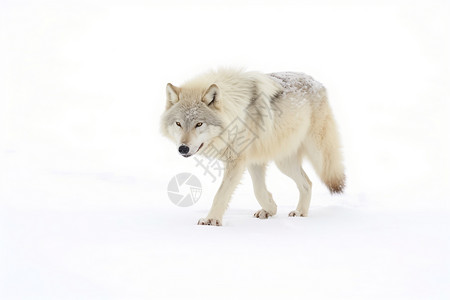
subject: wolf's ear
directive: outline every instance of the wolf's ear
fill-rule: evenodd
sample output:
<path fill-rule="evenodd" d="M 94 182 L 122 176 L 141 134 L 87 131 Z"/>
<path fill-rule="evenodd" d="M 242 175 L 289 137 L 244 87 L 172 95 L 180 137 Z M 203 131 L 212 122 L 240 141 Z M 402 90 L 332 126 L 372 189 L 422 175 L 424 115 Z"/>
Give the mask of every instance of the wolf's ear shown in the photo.
<path fill-rule="evenodd" d="M 219 93 L 219 89 L 217 85 L 216 84 L 212 84 L 206 91 L 203 96 L 202 99 L 202 100 L 207 106 L 211 108 L 215 108 L 219 109 L 220 107 L 220 103 L 218 99 Z"/>
<path fill-rule="evenodd" d="M 170 83 L 168 83 L 166 87 L 166 92 L 167 100 L 166 107 L 167 109 L 179 101 L 179 94 L 180 90 L 178 87 L 174 86 Z"/>

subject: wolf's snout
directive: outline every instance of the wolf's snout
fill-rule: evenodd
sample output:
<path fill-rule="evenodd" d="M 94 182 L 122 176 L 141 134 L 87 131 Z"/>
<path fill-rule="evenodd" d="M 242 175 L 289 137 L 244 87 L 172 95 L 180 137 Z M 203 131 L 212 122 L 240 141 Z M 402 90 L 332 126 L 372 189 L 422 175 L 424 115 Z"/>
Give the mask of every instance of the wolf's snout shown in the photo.
<path fill-rule="evenodd" d="M 189 152 L 189 147 L 185 145 L 181 145 L 178 150 L 179 150 L 179 152 L 180 154 L 185 155 Z"/>

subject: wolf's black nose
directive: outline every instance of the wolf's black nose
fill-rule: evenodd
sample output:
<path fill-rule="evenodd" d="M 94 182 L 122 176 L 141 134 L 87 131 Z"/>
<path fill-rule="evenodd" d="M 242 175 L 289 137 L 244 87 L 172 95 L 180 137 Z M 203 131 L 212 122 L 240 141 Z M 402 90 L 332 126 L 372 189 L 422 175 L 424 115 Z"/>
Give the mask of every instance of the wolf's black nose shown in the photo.
<path fill-rule="evenodd" d="M 187 154 L 189 151 L 189 147 L 185 145 L 181 145 L 179 148 L 179 153 L 182 154 Z"/>

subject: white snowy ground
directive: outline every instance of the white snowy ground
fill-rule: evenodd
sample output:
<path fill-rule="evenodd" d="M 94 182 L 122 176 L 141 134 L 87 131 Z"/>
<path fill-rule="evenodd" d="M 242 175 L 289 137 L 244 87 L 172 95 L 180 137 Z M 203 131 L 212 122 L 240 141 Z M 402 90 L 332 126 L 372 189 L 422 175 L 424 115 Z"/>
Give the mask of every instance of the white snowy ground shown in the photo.
<path fill-rule="evenodd" d="M 398 299 L 450 299 L 450 208 L 448 204 L 449 160 L 449 33 L 448 2 L 378 2 L 370 4 L 320 2 L 230 2 L 226 5 L 214 1 L 190 3 L 169 1 L 163 6 L 147 1 L 97 1 L 1 1 L 0 13 L 0 299 Z M 342 134 L 348 181 L 345 195 L 331 196 L 306 164 L 306 169 L 313 183 L 313 195 L 309 218 L 288 218 L 287 213 L 295 207 L 298 195 L 294 183 L 271 166 L 267 184 L 279 206 L 279 214 L 267 221 L 251 218 L 258 208 L 247 173 L 226 212 L 223 227 L 196 226 L 197 219 L 205 216 L 218 185 L 193 160 L 179 157 L 174 146 L 159 135 L 159 117 L 164 108 L 165 84 L 169 81 L 176 84 L 197 73 L 216 66 L 242 66 L 265 72 L 293 70 L 307 72 L 325 84 Z M 188 208 L 177 207 L 168 200 L 167 183 L 180 172 L 193 172 L 201 181 L 204 190 L 198 203 Z"/>

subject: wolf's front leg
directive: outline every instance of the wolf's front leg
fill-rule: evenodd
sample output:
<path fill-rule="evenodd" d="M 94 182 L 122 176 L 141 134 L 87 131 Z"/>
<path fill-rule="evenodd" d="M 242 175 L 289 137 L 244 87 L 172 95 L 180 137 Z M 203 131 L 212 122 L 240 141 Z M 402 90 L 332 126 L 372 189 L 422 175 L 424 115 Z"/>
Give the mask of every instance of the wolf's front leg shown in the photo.
<path fill-rule="evenodd" d="M 198 225 L 209 225 L 222 226 L 222 218 L 228 206 L 231 196 L 239 182 L 245 169 L 245 165 L 243 161 L 237 160 L 226 162 L 224 176 L 221 185 L 215 197 L 211 208 L 206 218 L 198 220 Z"/>

